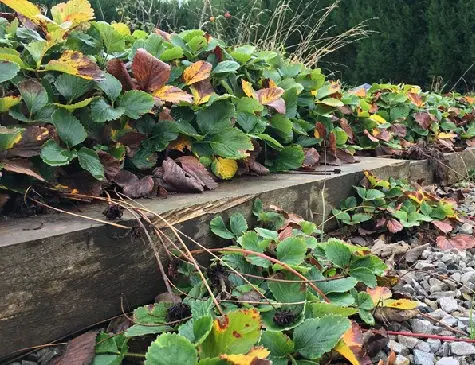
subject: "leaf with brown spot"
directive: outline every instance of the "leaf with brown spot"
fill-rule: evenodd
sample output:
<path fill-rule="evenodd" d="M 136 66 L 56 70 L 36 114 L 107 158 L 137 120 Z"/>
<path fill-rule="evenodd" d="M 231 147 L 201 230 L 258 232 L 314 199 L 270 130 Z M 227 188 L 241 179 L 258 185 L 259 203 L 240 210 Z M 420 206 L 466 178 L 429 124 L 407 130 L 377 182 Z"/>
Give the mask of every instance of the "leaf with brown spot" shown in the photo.
<path fill-rule="evenodd" d="M 173 86 L 165 86 L 153 92 L 153 95 L 163 101 L 168 102 L 174 104 L 178 104 L 181 102 L 183 102 L 191 104 L 193 101 L 193 96 L 189 94 L 185 91 L 177 87 Z"/>
<path fill-rule="evenodd" d="M 7 154 L 10 158 L 11 156 L 18 157 L 28 157 L 39 156 L 41 149 L 41 147 L 45 141 L 51 137 L 54 133 L 52 125 L 48 127 L 38 126 L 30 126 L 32 125 L 26 127 L 26 128 L 23 132 L 21 140 L 12 147 L 12 148 L 7 151 Z"/>
<path fill-rule="evenodd" d="M 214 92 L 214 90 L 209 79 L 208 79 L 196 83 L 191 86 L 190 89 L 193 96 L 194 103 L 197 105 L 207 103 Z"/>
<path fill-rule="evenodd" d="M 141 90 L 153 92 L 163 88 L 170 77 L 171 73 L 171 67 L 166 63 L 153 56 L 149 52 L 142 48 L 139 48 L 136 53 L 132 61 L 132 72 Z"/>
<path fill-rule="evenodd" d="M 65 73 L 80 77 L 88 80 L 103 81 L 103 76 L 102 72 L 95 62 L 94 62 L 88 57 L 77 51 L 67 50 L 66 49 L 59 59 L 50 61 L 44 68 L 49 71 L 56 71 Z"/>
<path fill-rule="evenodd" d="M 452 231 L 453 230 L 453 226 L 446 220 L 447 221 L 442 221 L 437 220 L 430 222 L 436 227 L 443 233 L 448 233 Z"/>
<path fill-rule="evenodd" d="M 255 347 L 246 354 L 230 355 L 224 354 L 220 355 L 220 359 L 226 360 L 229 363 L 233 365 L 253 365 L 257 364 L 255 360 L 263 360 L 270 355 L 270 351 L 269 351 L 263 347 Z"/>
<path fill-rule="evenodd" d="M 36 5 L 26 0 L 1 0 L 2 3 L 6 5 L 12 9 L 16 12 L 22 15 L 34 23 L 39 25 L 43 23 L 44 20 L 39 7 Z"/>
<path fill-rule="evenodd" d="M 90 365 L 95 355 L 96 338 L 97 334 L 96 332 L 88 332 L 75 338 L 69 342 L 63 355 L 54 361 L 54 365 Z"/>
<path fill-rule="evenodd" d="M 183 73 L 183 79 L 187 85 L 191 85 L 209 78 L 211 73 L 212 68 L 212 64 L 202 60 L 201 60 L 194 63 L 186 68 Z"/>
<path fill-rule="evenodd" d="M 277 87 L 271 87 L 263 89 L 257 91 L 257 98 L 261 104 L 274 108 L 277 112 L 281 114 L 285 114 L 286 110 L 285 103 L 284 99 L 281 98 L 284 93 L 284 89 Z"/>
<path fill-rule="evenodd" d="M 347 330 L 343 337 L 338 343 L 335 349 L 338 352 L 344 357 L 353 365 L 371 365 L 372 361 L 366 353 L 366 352 L 363 348 L 363 335 L 360 326 L 356 322 L 352 322 L 352 327 Z"/>
<path fill-rule="evenodd" d="M 116 58 L 108 61 L 107 66 L 107 72 L 114 76 L 115 78 L 119 80 L 122 85 L 123 91 L 129 91 L 135 89 L 135 85 L 124 64 L 122 60 Z"/>
<path fill-rule="evenodd" d="M 69 1 L 57 4 L 51 8 L 51 13 L 54 21 L 58 24 L 63 25 L 67 24 L 66 29 L 71 29 L 85 22 L 90 21 L 94 19 L 94 11 L 91 6 L 88 0 L 69 0 Z"/>
<path fill-rule="evenodd" d="M 408 97 L 411 102 L 418 107 L 422 107 L 424 104 L 424 102 L 422 96 L 418 94 L 410 92 L 410 93 L 407 94 Z"/>

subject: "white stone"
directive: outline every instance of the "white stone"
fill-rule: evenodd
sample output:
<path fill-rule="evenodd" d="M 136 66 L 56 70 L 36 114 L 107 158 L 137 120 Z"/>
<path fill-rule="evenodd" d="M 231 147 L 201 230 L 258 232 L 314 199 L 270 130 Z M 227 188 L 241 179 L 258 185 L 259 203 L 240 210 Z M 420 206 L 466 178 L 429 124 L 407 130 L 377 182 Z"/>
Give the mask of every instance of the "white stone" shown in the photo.
<path fill-rule="evenodd" d="M 459 361 L 454 358 L 450 357 L 444 357 L 438 360 L 436 364 L 437 365 L 459 365 Z"/>
<path fill-rule="evenodd" d="M 453 342 L 451 343 L 450 344 L 450 349 L 452 353 L 456 355 L 463 356 L 474 355 L 475 353 L 475 346 L 469 343 L 461 342 Z"/>
<path fill-rule="evenodd" d="M 442 310 L 443 310 L 448 313 L 451 313 L 459 309 L 458 303 L 456 299 L 452 297 L 442 297 L 437 300 Z"/>
<path fill-rule="evenodd" d="M 434 365 L 435 357 L 433 354 L 418 350 L 414 350 L 414 363 L 417 365 Z"/>

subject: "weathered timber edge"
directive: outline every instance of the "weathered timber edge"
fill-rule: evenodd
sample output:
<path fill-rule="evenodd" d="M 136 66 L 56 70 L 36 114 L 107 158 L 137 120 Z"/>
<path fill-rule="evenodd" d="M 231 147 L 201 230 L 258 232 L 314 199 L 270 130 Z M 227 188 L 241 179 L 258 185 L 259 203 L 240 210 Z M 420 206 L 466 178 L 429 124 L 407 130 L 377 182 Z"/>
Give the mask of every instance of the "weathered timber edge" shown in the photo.
<path fill-rule="evenodd" d="M 62 214 L 0 221 L 0 361 L 18 350 L 52 341 L 80 330 L 92 324 L 121 313 L 121 297 L 127 310 L 151 302 L 156 294 L 163 290 L 154 256 L 150 248 L 140 240 L 118 228 Z M 426 161 L 407 161 L 379 158 L 362 158 L 360 163 L 341 166 L 341 173 L 328 176 L 304 174 L 278 174 L 256 178 L 241 178 L 231 182 L 221 184 L 217 190 L 193 195 L 179 194 L 164 200 L 155 199 L 141 201 L 147 208 L 160 214 L 185 233 L 205 246 L 212 247 L 216 244 L 208 229 L 209 220 L 216 214 L 227 216 L 238 210 L 251 217 L 253 199 L 260 198 L 266 204 L 274 204 L 318 223 L 327 218 L 332 208 L 352 192 L 352 187 L 362 179 L 364 170 L 370 170 L 379 177 L 395 177 L 416 181 L 422 179 L 427 183 L 433 182 L 434 168 Z M 453 183 L 465 178 L 469 170 L 475 168 L 475 148 L 448 155 L 448 182 Z M 103 204 L 84 207 L 80 214 L 102 219 Z M 126 216 L 122 223 L 133 226 L 134 220 Z M 326 228 L 334 228 L 334 222 L 330 222 Z"/>

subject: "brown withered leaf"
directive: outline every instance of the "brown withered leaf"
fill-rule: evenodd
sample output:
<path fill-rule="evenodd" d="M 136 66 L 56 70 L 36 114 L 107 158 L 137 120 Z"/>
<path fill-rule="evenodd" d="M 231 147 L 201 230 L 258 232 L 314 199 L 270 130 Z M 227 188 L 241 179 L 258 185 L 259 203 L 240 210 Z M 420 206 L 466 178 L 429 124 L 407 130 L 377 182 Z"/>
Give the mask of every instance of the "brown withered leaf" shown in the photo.
<path fill-rule="evenodd" d="M 166 63 L 156 58 L 143 48 L 139 48 L 136 53 L 132 61 L 132 72 L 138 84 L 138 86 L 141 90 L 153 92 L 162 88 L 170 78 L 171 72 L 171 67 Z"/>
<path fill-rule="evenodd" d="M 320 155 L 316 149 L 314 148 L 308 148 L 304 149 L 304 160 L 302 164 L 302 168 L 306 170 L 313 170 L 318 166 L 320 165 Z"/>
<path fill-rule="evenodd" d="M 159 116 L 159 120 L 162 121 L 170 121 L 174 122 L 175 121 L 171 114 L 171 110 L 169 108 L 165 107 L 160 111 Z"/>
<path fill-rule="evenodd" d="M 345 118 L 341 118 L 339 121 L 340 126 L 345 132 L 347 134 L 350 141 L 353 141 L 354 137 L 353 131 L 347 119 Z"/>
<path fill-rule="evenodd" d="M 320 122 L 317 122 L 316 121 L 314 134 L 315 138 L 321 139 L 325 139 L 326 137 L 326 128 L 324 124 Z"/>
<path fill-rule="evenodd" d="M 136 198 L 148 196 L 152 195 L 154 191 L 155 184 L 152 176 L 146 176 L 140 179 L 134 174 L 126 170 L 122 170 L 114 177 L 113 182 L 115 183 L 123 189 L 123 193 L 131 198 Z"/>
<path fill-rule="evenodd" d="M 453 230 L 453 226 L 451 225 L 449 221 L 442 221 L 437 220 L 430 222 L 436 227 L 443 233 L 448 233 L 452 231 Z"/>
<path fill-rule="evenodd" d="M 121 162 L 110 154 L 100 150 L 97 152 L 99 157 L 100 161 L 104 168 L 104 172 L 107 179 L 111 180 L 120 172 L 121 168 Z"/>
<path fill-rule="evenodd" d="M 219 63 L 220 62 L 223 60 L 223 50 L 220 46 L 216 46 L 213 52 L 215 54 L 217 62 Z"/>
<path fill-rule="evenodd" d="M 393 124 L 390 129 L 391 129 L 391 131 L 394 135 L 395 136 L 403 138 L 407 135 L 407 128 L 405 125 L 401 124 Z"/>
<path fill-rule="evenodd" d="M 95 351 L 96 341 L 97 332 L 88 332 L 75 338 L 69 342 L 63 355 L 58 358 L 54 360 L 54 365 L 90 365 L 95 355 Z"/>
<path fill-rule="evenodd" d="M 392 218 L 387 221 L 387 227 L 390 233 L 396 233 L 402 231 L 404 227 L 403 226 L 399 221 L 393 218 Z"/>
<path fill-rule="evenodd" d="M 180 164 L 185 173 L 189 175 L 198 181 L 203 187 L 207 189 L 212 190 L 218 187 L 218 184 L 210 173 L 199 161 L 196 157 L 190 156 L 183 156 L 174 160 Z"/>
<path fill-rule="evenodd" d="M 406 310 L 402 310 L 388 307 L 384 307 L 378 306 L 373 314 L 375 318 L 379 321 L 386 323 L 397 322 L 405 322 L 421 314 L 417 309 Z"/>
<path fill-rule="evenodd" d="M 426 112 L 419 112 L 414 115 L 414 117 L 415 121 L 424 129 L 428 129 L 431 125 L 433 121 L 433 119 L 430 113 Z"/>
<path fill-rule="evenodd" d="M 135 89 L 135 85 L 124 64 L 122 60 L 116 58 L 108 61 L 107 66 L 107 72 L 109 73 L 119 80 L 122 85 L 123 91 L 129 91 Z"/>
<path fill-rule="evenodd" d="M 352 154 L 346 151 L 339 148 L 337 148 L 336 153 L 336 158 L 338 159 L 342 162 L 347 164 L 360 162 L 359 161 L 359 159 Z"/>
<path fill-rule="evenodd" d="M 373 332 L 366 332 L 365 336 L 364 347 L 367 353 L 370 357 L 374 357 L 377 353 L 386 348 L 389 342 L 389 338 L 386 334 L 382 334 Z M 381 332 L 385 332 L 384 330 Z"/>
<path fill-rule="evenodd" d="M 165 183 L 171 187 L 174 191 L 187 192 L 204 192 L 204 186 L 195 178 L 185 173 L 185 171 L 174 161 L 170 158 L 162 162 L 162 178 Z M 168 191 L 171 188 L 167 188 Z"/>
<path fill-rule="evenodd" d="M 336 157 L 337 150 L 336 143 L 336 136 L 334 132 L 333 131 L 329 134 L 328 143 L 329 143 L 328 146 L 329 152 L 330 152 L 332 156 Z"/>
<path fill-rule="evenodd" d="M 457 249 L 458 250 L 463 250 L 475 248 L 475 237 L 471 235 L 462 234 L 458 234 L 450 239 L 445 236 L 438 236 L 436 240 L 437 245 L 440 249 L 445 250 Z"/>
<path fill-rule="evenodd" d="M 27 175 L 36 179 L 40 181 L 45 181 L 43 177 L 33 170 L 32 164 L 30 160 L 24 159 L 15 159 L 17 160 L 3 161 L 2 160 L 1 165 L 3 170 L 19 174 Z"/>

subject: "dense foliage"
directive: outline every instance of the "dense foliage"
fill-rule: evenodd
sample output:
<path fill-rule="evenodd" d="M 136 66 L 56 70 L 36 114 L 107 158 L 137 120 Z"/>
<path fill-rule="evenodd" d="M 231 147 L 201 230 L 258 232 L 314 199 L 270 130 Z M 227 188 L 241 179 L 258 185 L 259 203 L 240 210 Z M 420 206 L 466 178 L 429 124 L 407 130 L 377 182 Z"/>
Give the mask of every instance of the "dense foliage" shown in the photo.
<path fill-rule="evenodd" d="M 379 154 L 400 154 L 420 140 L 446 151 L 462 148 L 475 136 L 475 98 L 452 94 L 444 96 L 425 92 L 414 86 L 381 84 L 344 91 L 338 81 L 326 81 L 321 70 L 290 62 L 279 52 L 257 50 L 252 46 L 229 47 L 200 30 L 188 30 L 178 34 L 169 34 L 158 30 L 150 34 L 140 30 L 130 31 L 126 24 L 92 21 L 94 14 L 87 0 L 73 0 L 51 8 L 51 19 L 44 16 L 36 6 L 25 0 L 1 0 L 22 16 L 0 18 L 0 57 L 2 97 L 0 101 L 2 124 L 0 137 L 1 189 L 22 192 L 37 181 L 45 182 L 59 190 L 97 195 L 102 187 L 116 184 L 131 198 L 170 191 L 201 191 L 214 188 L 216 184 L 206 167 L 221 179 L 230 179 L 236 174 L 257 174 L 301 168 L 312 169 L 321 163 L 354 162 L 354 153 L 364 150 Z"/>
<path fill-rule="evenodd" d="M 475 9 L 471 1 L 459 0 L 345 0 L 340 2 L 340 8 L 334 11 L 326 24 L 330 35 L 338 34 L 366 19 L 373 19 L 369 26 L 376 31 L 370 38 L 354 44 L 324 58 L 322 65 L 333 71 L 339 71 L 341 78 L 352 84 L 379 80 L 420 84 L 427 88 L 431 86 L 449 91 L 455 84 L 458 90 L 475 90 L 475 66 L 471 67 L 475 61 Z M 243 15 L 250 14 L 254 17 L 252 24 L 266 24 L 269 20 L 269 13 L 280 5 L 282 0 L 242 0 L 238 2 L 230 0 L 212 0 L 213 11 L 207 9 L 202 0 L 173 1 L 165 0 L 154 0 L 130 3 L 122 0 L 107 0 L 107 7 L 104 0 L 91 1 L 100 19 L 110 21 L 120 19 L 129 20 L 138 26 L 147 27 L 158 25 L 176 30 L 182 28 L 195 28 L 201 24 L 204 7 L 207 18 L 214 15 L 217 19 L 227 11 L 241 20 Z M 332 0 L 321 0 L 312 3 L 311 10 L 315 19 L 309 24 L 316 24 L 322 14 L 321 10 L 333 2 Z M 237 23 L 233 21 L 221 22 L 223 29 L 220 35 L 234 40 Z M 290 0 L 286 2 L 297 15 L 304 10 L 307 16 L 310 11 L 305 9 L 305 1 Z M 40 0 L 49 7 L 55 4 L 60 0 Z M 287 43 L 298 42 L 299 35 L 295 34 Z M 153 10 L 148 15 L 147 11 L 153 3 Z M 253 13 L 252 8 L 260 9 Z"/>
<path fill-rule="evenodd" d="M 261 201 L 254 201 L 254 217 L 249 223 L 241 213 L 232 214 L 227 225 L 220 215 L 211 220 L 211 231 L 222 239 L 225 246 L 231 246 L 214 250 L 212 263 L 208 268 L 200 267 L 201 274 L 191 262 L 186 262 L 187 253 L 175 252 L 178 259 L 169 273 L 173 278 L 174 293 L 160 294 L 162 300 L 155 304 L 137 308 L 129 322 L 119 333 L 100 333 L 97 338 L 96 357 L 93 364 L 119 364 L 127 356 L 140 356 L 128 352 L 128 342 L 147 335 L 145 365 L 157 365 L 175 363 L 186 364 L 249 365 L 254 364 L 273 365 L 330 363 L 332 359 L 344 357 L 353 365 L 372 364 L 368 353 L 372 343 L 363 341 L 362 327 L 375 325 L 374 312 L 413 310 L 419 304 L 404 298 L 393 299 L 390 288 L 379 285 L 387 266 L 366 248 L 351 245 L 337 239 L 321 242 L 316 238 L 320 233 L 314 224 L 277 208 L 264 210 Z"/>

